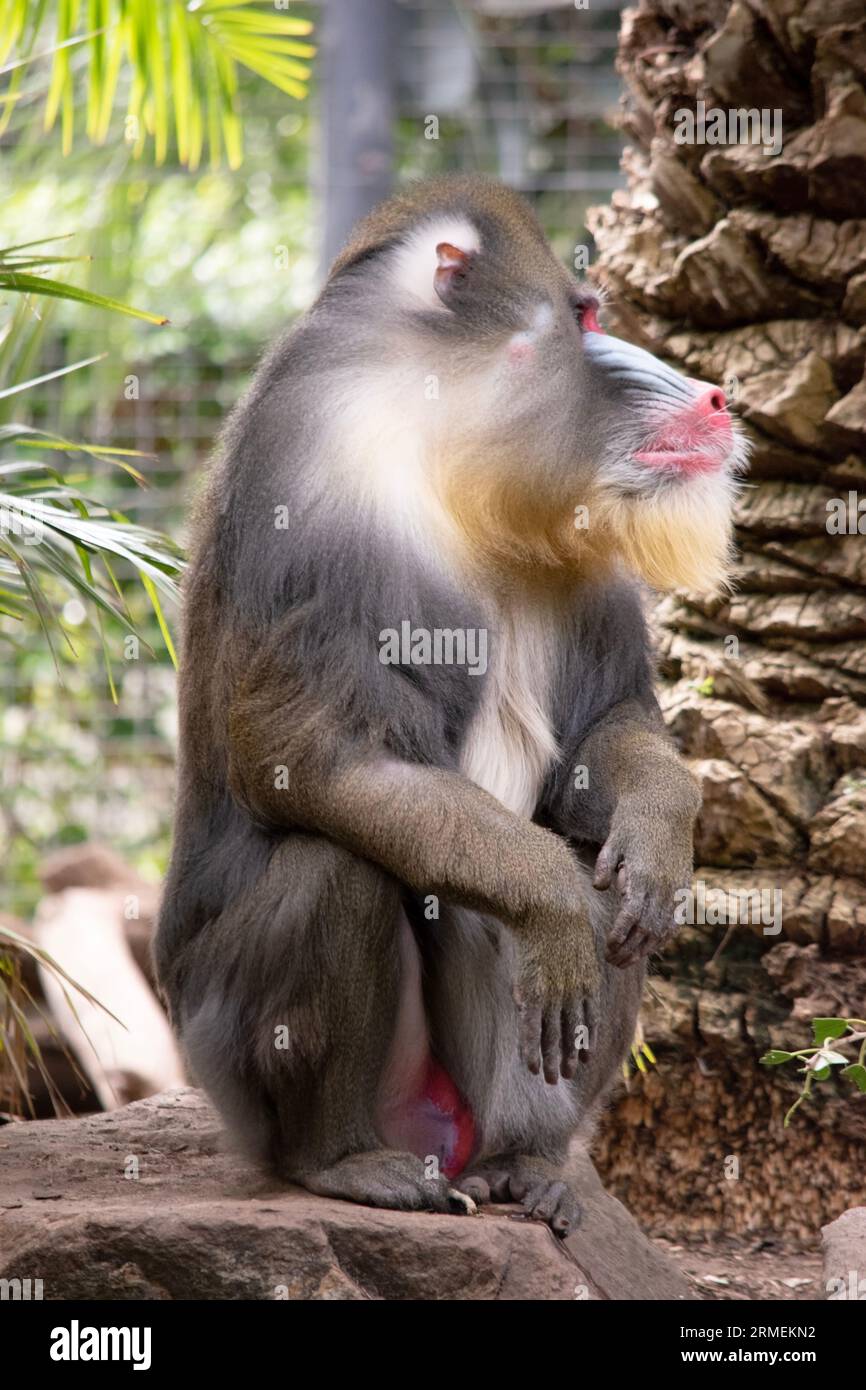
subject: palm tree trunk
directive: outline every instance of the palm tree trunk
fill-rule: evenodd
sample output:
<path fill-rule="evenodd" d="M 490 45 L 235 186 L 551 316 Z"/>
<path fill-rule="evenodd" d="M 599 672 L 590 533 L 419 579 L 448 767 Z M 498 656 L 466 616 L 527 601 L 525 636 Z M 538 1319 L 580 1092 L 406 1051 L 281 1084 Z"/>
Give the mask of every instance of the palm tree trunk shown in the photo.
<path fill-rule="evenodd" d="M 757 1061 L 766 1048 L 806 1048 L 812 1016 L 863 1016 L 866 1006 L 866 214 L 866 16 L 861 0 L 644 0 L 624 17 L 618 61 L 628 89 L 623 123 L 634 145 L 623 156 L 629 186 L 590 223 L 600 252 L 593 274 L 608 289 L 619 330 L 702 379 L 723 383 L 754 439 L 754 462 L 737 514 L 739 553 L 734 594 L 710 602 L 686 593 L 663 599 L 656 609 L 668 723 L 703 785 L 704 805 L 696 847 L 696 880 L 725 892 L 760 888 L 781 894 L 782 932 L 768 935 L 767 921 L 730 927 L 709 920 L 685 927 L 654 980 L 644 1028 L 660 1060 L 610 1112 L 599 1141 L 599 1159 L 611 1185 L 648 1225 L 681 1235 L 775 1229 L 806 1238 L 863 1194 L 866 1099 L 844 1081 L 824 1081 L 784 1131 L 781 1120 L 801 1084 L 792 1064 L 770 1070 Z M 700 100 L 711 110 L 765 112 L 762 143 L 678 143 L 685 110 L 697 113 Z M 781 152 L 765 153 L 775 111 L 783 124 Z"/>

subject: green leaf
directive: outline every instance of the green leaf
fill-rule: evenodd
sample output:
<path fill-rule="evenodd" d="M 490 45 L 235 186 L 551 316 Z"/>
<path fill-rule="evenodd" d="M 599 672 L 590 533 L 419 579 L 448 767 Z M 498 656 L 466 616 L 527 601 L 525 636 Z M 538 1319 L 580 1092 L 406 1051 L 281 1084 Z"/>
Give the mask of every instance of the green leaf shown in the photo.
<path fill-rule="evenodd" d="M 88 359 L 83 359 L 67 366 L 6 388 L 0 391 L 0 400 L 62 376 L 91 365 L 104 359 L 107 354 L 103 353 Z"/>
<path fill-rule="evenodd" d="M 179 0 L 173 0 L 170 16 L 171 77 L 174 100 L 175 125 L 178 157 L 181 164 L 188 164 L 192 147 L 191 110 L 194 98 L 190 51 L 185 10 Z"/>
<path fill-rule="evenodd" d="M 153 104 L 154 157 L 157 166 L 164 164 L 168 148 L 169 122 L 168 97 L 165 66 L 166 59 L 161 30 L 161 14 L 163 6 L 151 0 L 147 7 L 147 61 Z"/>
<path fill-rule="evenodd" d="M 0 265 L 0 288 L 22 293 L 32 293 L 81 302 L 91 306 L 105 308 L 162 326 L 169 322 L 168 318 L 134 308 L 102 295 L 41 276 L 23 274 Z"/>
<path fill-rule="evenodd" d="M 794 1053 L 780 1050 L 770 1050 L 760 1058 L 760 1064 L 768 1066 L 773 1066 L 780 1065 L 793 1059 L 795 1055 Z"/>
<path fill-rule="evenodd" d="M 814 1018 L 812 1022 L 815 1045 L 821 1046 L 826 1040 L 841 1037 L 848 1029 L 847 1019 L 830 1017 L 828 1018 Z"/>
<path fill-rule="evenodd" d="M 57 961 L 44 948 L 21 936 L 10 927 L 3 924 L 0 934 L 20 951 L 30 956 L 55 974 L 69 985 L 91 1004 L 99 1008 L 115 1021 L 125 1026 L 114 1014 L 83 986 L 77 983 Z"/>
<path fill-rule="evenodd" d="M 855 1084 L 861 1093 L 866 1093 L 866 1065 L 859 1063 L 854 1063 L 845 1067 L 840 1075 L 850 1078 Z"/>
<path fill-rule="evenodd" d="M 177 670 L 178 664 L 176 653 L 171 637 L 161 606 L 155 586 L 146 573 L 141 572 L 141 581 L 149 597 L 173 665 Z"/>
<path fill-rule="evenodd" d="M 74 235 L 74 233 L 65 233 L 38 239 L 0 249 L 0 259 L 12 254 L 28 249 L 34 246 L 43 245 L 49 242 L 59 240 L 68 239 Z"/>

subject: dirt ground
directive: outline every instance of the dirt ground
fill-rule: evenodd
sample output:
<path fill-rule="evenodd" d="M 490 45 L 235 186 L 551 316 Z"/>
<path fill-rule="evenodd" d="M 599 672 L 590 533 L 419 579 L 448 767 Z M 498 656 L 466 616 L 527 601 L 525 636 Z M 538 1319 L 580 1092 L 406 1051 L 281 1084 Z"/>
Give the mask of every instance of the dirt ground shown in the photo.
<path fill-rule="evenodd" d="M 814 1249 L 803 1249 L 780 1240 L 724 1238 L 705 1244 L 684 1245 L 658 1238 L 653 1242 L 674 1260 L 693 1285 L 699 1297 L 706 1300 L 749 1301 L 763 1300 L 784 1301 L 812 1301 L 824 1299 L 821 1252 L 818 1241 Z"/>

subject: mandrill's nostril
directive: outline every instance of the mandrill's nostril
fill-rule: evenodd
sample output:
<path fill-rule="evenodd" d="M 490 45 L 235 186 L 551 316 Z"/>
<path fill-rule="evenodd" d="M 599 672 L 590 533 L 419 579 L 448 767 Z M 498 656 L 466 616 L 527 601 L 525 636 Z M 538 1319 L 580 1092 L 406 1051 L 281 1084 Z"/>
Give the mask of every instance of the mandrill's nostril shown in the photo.
<path fill-rule="evenodd" d="M 725 394 L 719 387 L 710 387 L 699 395 L 694 404 L 693 410 L 700 415 L 718 414 L 726 409 L 727 403 Z"/>

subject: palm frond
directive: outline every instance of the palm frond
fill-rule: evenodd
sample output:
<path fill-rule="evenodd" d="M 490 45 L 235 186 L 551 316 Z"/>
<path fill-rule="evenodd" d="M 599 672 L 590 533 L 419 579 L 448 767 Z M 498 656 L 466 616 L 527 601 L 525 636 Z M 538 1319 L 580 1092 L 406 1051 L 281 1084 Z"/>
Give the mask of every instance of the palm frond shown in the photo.
<path fill-rule="evenodd" d="M 44 461 L 7 453 L 9 449 L 39 448 L 105 460 L 127 472 L 141 486 L 146 480 L 126 459 L 144 456 L 138 451 L 79 443 L 24 424 L 12 422 L 0 425 L 0 616 L 22 623 L 29 613 L 36 616 L 60 676 L 58 640 L 74 650 L 63 620 L 63 606 L 70 593 L 81 600 L 94 618 L 103 651 L 109 688 L 115 700 L 116 691 L 102 618 L 115 619 L 127 632 L 139 636 L 127 612 L 124 594 L 111 566 L 117 558 L 129 565 L 139 580 L 151 606 L 171 660 L 177 662 L 160 596 L 175 599 L 182 562 L 179 548 L 158 533 L 132 523 L 125 515 L 95 499 L 72 477 Z M 87 367 L 102 359 L 100 355 L 0 387 L 0 401 Z M 100 295 L 90 300 L 100 307 L 126 309 Z M 21 328 L 25 321 L 15 314 L 5 330 Z M 0 367 L 8 343 L 0 332 Z M 9 639 L 9 630 L 0 627 L 0 637 Z M 37 286 L 44 291 L 45 282 L 36 275 Z M 137 314 L 158 321 L 157 316 Z"/>
<path fill-rule="evenodd" d="M 47 27 L 45 3 L 34 5 L 30 15 L 26 0 L 0 0 L 0 75 L 9 75 L 9 85 L 0 99 L 0 132 L 12 115 L 21 73 L 31 64 L 50 56 L 51 69 L 42 116 L 46 132 L 61 124 L 63 153 L 70 153 L 80 116 L 89 141 L 99 144 L 107 139 L 121 73 L 128 72 L 130 79 L 125 135 L 137 158 L 151 145 L 157 165 L 167 158 L 173 134 L 179 161 L 194 170 L 199 165 L 206 137 L 211 164 L 216 168 L 224 157 L 231 168 L 238 168 L 242 159 L 243 134 L 238 87 L 238 68 L 246 68 L 297 101 L 306 98 L 315 46 L 306 41 L 313 25 L 305 18 L 276 12 L 271 0 L 88 0 L 82 16 L 80 0 L 57 0 L 53 47 L 47 53 L 35 49 L 37 35 Z M 86 98 L 75 102 L 75 87 L 80 78 L 85 84 Z"/>
<path fill-rule="evenodd" d="M 58 237 L 12 247 L 0 248 L 0 290 L 24 294 L 36 293 L 44 296 L 74 301 L 124 314 L 162 326 L 169 322 L 166 317 L 133 307 L 86 289 L 50 278 L 42 274 L 33 274 L 34 269 L 40 271 L 52 266 L 77 261 L 89 261 L 89 256 L 51 256 L 35 255 L 30 248 L 50 240 L 65 239 Z"/>
<path fill-rule="evenodd" d="M 0 584 L 7 601 L 3 605 L 7 616 L 21 618 L 28 609 L 35 612 L 58 669 L 56 639 L 70 640 L 62 621 L 63 600 L 72 592 L 93 610 L 98 623 L 102 614 L 118 622 L 127 632 L 137 635 L 111 567 L 111 557 L 125 561 L 137 576 L 149 600 L 172 661 L 176 664 L 176 656 L 160 601 L 160 594 L 175 601 L 183 562 L 179 548 L 157 532 L 130 522 L 122 513 L 109 509 L 44 465 L 35 462 L 11 460 L 0 464 Z M 114 683 L 106 650 L 106 668 L 111 689 Z M 98 570 L 92 561 L 102 561 Z"/>

